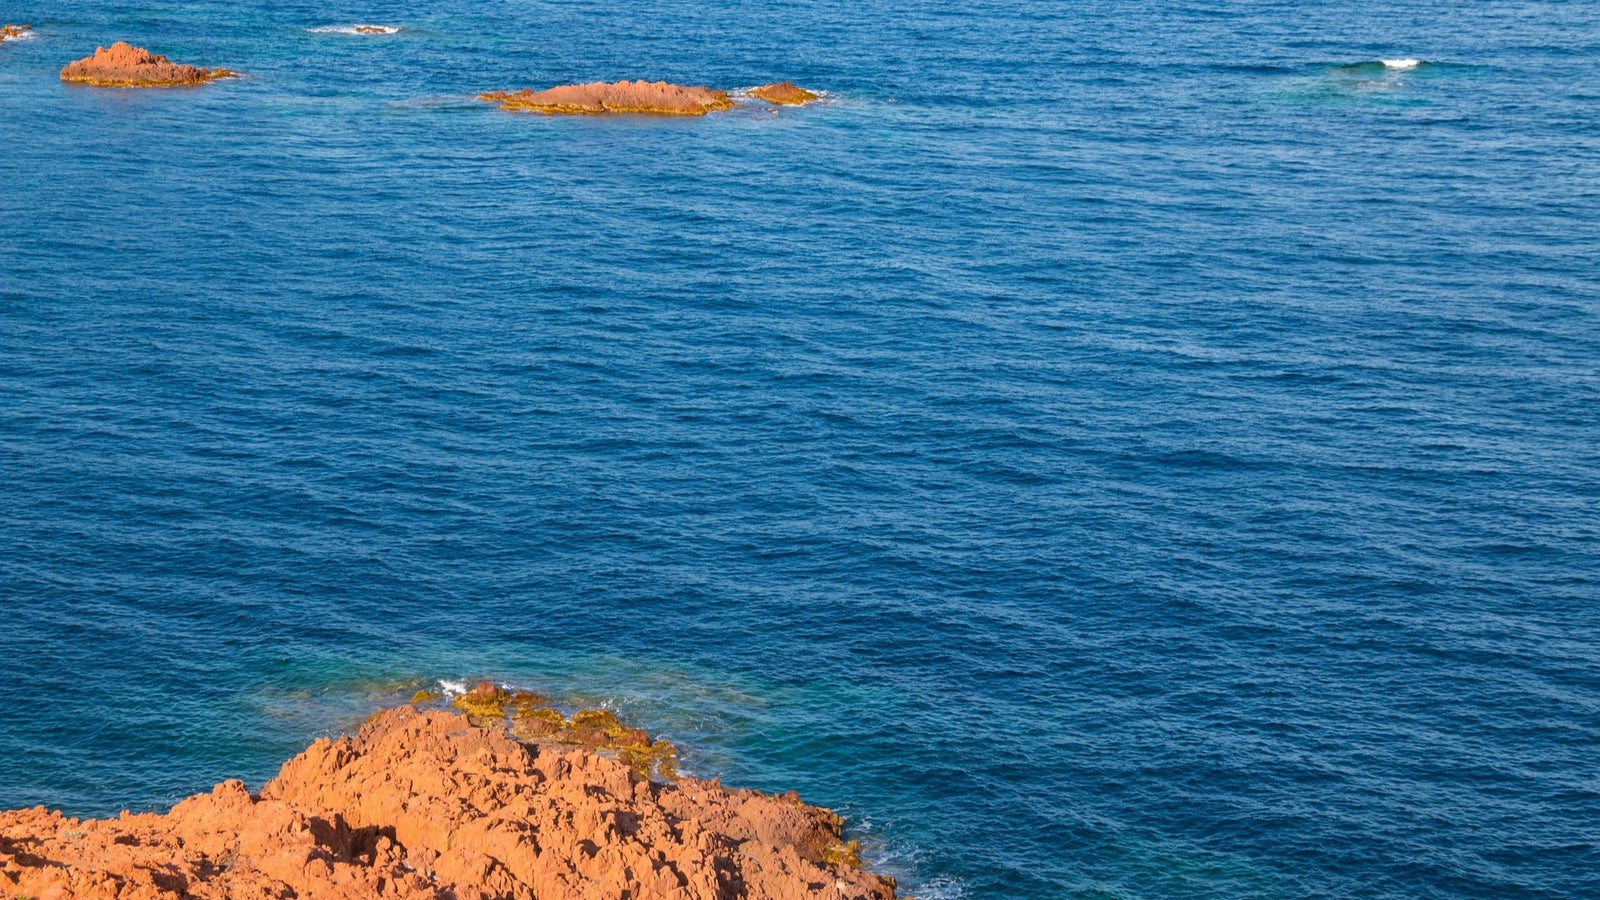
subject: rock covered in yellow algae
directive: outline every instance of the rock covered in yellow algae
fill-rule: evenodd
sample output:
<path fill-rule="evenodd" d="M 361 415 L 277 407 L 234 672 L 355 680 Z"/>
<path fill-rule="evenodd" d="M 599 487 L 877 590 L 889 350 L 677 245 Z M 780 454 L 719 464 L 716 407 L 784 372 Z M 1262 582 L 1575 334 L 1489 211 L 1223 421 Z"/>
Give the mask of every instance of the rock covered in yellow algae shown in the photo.
<path fill-rule="evenodd" d="M 801 105 L 821 99 L 818 94 L 797 86 L 791 82 L 786 81 L 761 86 L 748 91 L 748 95 L 777 105 Z"/>

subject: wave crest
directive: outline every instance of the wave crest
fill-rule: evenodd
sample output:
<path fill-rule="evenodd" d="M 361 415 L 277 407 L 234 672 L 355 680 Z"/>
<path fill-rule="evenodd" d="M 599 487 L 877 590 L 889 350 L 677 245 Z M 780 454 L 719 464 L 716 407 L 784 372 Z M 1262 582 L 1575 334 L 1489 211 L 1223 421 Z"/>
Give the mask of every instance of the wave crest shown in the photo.
<path fill-rule="evenodd" d="M 307 29 L 309 33 L 328 34 L 375 35 L 391 35 L 399 32 L 401 28 L 394 26 L 371 24 L 348 24 L 321 26 Z"/>

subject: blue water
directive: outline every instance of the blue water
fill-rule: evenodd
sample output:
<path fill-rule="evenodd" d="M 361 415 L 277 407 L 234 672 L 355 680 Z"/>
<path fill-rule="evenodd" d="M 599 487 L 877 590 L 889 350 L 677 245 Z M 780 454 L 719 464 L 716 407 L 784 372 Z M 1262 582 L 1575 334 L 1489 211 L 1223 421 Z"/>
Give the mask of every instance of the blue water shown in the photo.
<path fill-rule="evenodd" d="M 919 898 L 1600 897 L 1600 4 L 1569 2 L 895 2 L 341 3 L 35 3 L 2 11 L 38 32 L 0 52 L 0 808 L 45 803 L 82 815 L 158 807 L 231 775 L 259 784 L 304 743 L 434 680 L 487 676 L 614 708 L 685 746 L 688 770 L 840 807 L 881 867 Z M 508 114 L 471 100 L 474 92 L 624 76 L 738 87 L 784 78 L 829 92 L 826 105 L 683 120 L 566 120 Z M 248 77 L 191 91 L 112 92 L 61 85 L 56 69 L 118 38 Z M 387 39 L 307 31 L 358 21 L 403 26 Z"/>

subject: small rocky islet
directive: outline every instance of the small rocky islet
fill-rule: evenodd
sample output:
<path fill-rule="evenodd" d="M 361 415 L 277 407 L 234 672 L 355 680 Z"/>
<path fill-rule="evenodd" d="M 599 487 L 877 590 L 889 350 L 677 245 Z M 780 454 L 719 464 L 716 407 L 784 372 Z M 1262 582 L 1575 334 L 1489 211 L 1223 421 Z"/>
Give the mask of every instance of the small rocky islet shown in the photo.
<path fill-rule="evenodd" d="M 6 24 L 0 26 L 0 43 L 13 40 L 19 40 L 24 39 L 30 36 L 32 31 L 31 26 L 25 25 L 16 25 Z"/>
<path fill-rule="evenodd" d="M 549 115 L 606 115 L 625 114 L 697 116 L 733 108 L 736 103 L 728 91 L 702 86 L 685 86 L 662 81 L 625 81 L 562 85 L 540 91 L 529 89 L 513 92 L 499 91 L 480 94 L 479 100 L 496 103 L 504 110 L 534 112 Z M 745 95 L 779 105 L 799 105 L 820 99 L 817 94 L 797 87 L 788 81 L 750 89 Z"/>
<path fill-rule="evenodd" d="M 663 81 L 653 82 L 624 80 L 612 83 L 599 82 L 558 86 L 542 91 L 491 92 L 480 94 L 479 99 L 496 103 L 506 110 L 536 112 L 553 115 L 645 114 L 698 116 L 732 107 L 733 103 L 726 91 L 672 84 Z"/>
<path fill-rule="evenodd" d="M 108 47 L 98 47 L 93 55 L 67 64 L 60 72 L 61 81 L 101 87 L 131 88 L 178 87 L 196 86 L 220 79 L 237 77 L 237 73 L 222 68 L 208 69 L 192 65 L 172 63 L 168 58 L 124 42 L 118 42 Z"/>
<path fill-rule="evenodd" d="M 786 81 L 761 86 L 747 91 L 748 95 L 777 105 L 803 105 L 820 99 L 818 94 L 797 86 L 791 82 Z"/>
<path fill-rule="evenodd" d="M 420 691 L 411 704 L 377 713 L 353 735 L 315 741 L 254 795 L 236 779 L 180 802 L 165 814 L 128 814 L 110 820 L 78 820 L 43 807 L 0 813 L 0 896 L 130 899 L 284 897 L 452 900 L 895 900 L 895 881 L 860 868 L 859 845 L 844 840 L 838 814 L 803 803 L 795 793 L 773 795 L 676 775 L 676 749 L 602 710 L 579 710 L 568 716 L 538 696 L 485 682 L 453 699 Z"/>

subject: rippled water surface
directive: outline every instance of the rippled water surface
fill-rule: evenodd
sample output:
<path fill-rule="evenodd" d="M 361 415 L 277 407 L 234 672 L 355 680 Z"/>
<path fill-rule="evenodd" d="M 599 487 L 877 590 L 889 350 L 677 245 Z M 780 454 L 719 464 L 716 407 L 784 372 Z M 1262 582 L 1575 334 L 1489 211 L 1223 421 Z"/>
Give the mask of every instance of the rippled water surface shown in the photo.
<path fill-rule="evenodd" d="M 231 775 L 259 784 L 312 736 L 340 729 L 422 681 L 488 676 L 615 708 L 688 747 L 688 769 L 842 808 L 881 866 L 920 898 L 1600 897 L 1600 6 L 1588 3 L 739 2 L 430 4 L 36 3 L 0 9 L 37 33 L 0 51 L 0 808 L 45 802 L 82 815 L 158 807 Z M 624 76 L 738 87 L 786 78 L 829 93 L 825 105 L 774 112 L 753 105 L 701 120 L 572 120 L 508 114 L 472 100 L 474 92 Z M 247 76 L 195 90 L 126 93 L 61 85 L 58 67 L 118 38 Z M 341 33 L 356 22 L 399 27 L 390 36 Z"/>

